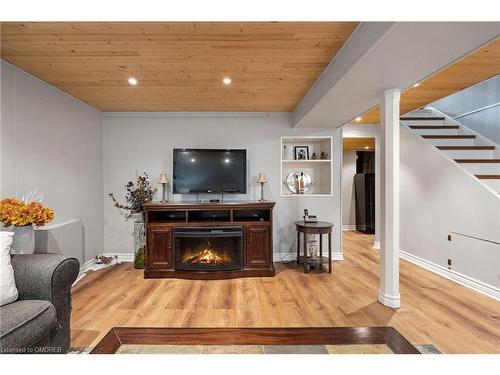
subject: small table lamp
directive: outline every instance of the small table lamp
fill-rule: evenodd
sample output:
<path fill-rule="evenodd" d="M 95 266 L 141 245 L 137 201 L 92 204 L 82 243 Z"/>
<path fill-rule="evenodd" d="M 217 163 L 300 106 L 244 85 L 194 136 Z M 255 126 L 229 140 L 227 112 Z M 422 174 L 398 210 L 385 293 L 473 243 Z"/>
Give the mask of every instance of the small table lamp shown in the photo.
<path fill-rule="evenodd" d="M 259 201 L 265 201 L 264 196 L 264 184 L 268 182 L 266 175 L 263 173 L 259 173 L 259 175 L 257 181 L 261 186 L 261 197 Z"/>
<path fill-rule="evenodd" d="M 162 198 L 161 202 L 163 203 L 167 202 L 166 195 L 166 186 L 169 181 L 167 175 L 165 174 L 161 174 L 159 183 L 162 184 Z"/>

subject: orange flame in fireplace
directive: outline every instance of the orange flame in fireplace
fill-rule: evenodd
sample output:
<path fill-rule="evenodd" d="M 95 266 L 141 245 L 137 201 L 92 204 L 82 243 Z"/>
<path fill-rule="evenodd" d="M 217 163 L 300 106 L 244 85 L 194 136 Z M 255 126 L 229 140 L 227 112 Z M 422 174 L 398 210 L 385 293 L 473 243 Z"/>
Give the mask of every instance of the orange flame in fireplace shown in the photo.
<path fill-rule="evenodd" d="M 199 257 L 197 263 L 208 264 L 221 264 L 223 263 L 223 259 L 219 256 L 215 254 L 209 249 L 204 249 L 199 253 Z"/>
<path fill-rule="evenodd" d="M 183 261 L 190 264 L 199 264 L 220 265 L 226 263 L 229 259 L 225 259 L 217 254 L 217 252 L 212 250 L 210 242 L 208 242 L 206 247 L 202 250 L 201 250 L 194 254 L 193 253 Z"/>

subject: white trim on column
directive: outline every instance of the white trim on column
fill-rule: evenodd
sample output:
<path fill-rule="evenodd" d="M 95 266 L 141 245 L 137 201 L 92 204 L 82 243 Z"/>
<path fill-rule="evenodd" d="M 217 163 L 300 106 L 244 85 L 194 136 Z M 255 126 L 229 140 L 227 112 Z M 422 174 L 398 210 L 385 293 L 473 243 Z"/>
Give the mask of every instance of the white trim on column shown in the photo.
<path fill-rule="evenodd" d="M 379 250 L 380 250 L 380 242 L 378 241 L 374 241 L 373 246 L 374 249 Z"/>
<path fill-rule="evenodd" d="M 384 294 L 380 292 L 378 297 L 378 301 L 384 305 L 391 308 L 396 308 L 394 309 L 400 308 L 400 295 L 392 296 L 393 295 Z"/>

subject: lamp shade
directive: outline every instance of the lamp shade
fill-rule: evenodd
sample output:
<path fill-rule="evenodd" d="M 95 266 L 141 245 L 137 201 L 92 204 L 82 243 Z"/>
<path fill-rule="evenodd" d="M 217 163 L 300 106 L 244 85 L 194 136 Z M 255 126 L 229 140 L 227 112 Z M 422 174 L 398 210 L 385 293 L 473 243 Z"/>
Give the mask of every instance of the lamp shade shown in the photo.
<path fill-rule="evenodd" d="M 259 173 L 259 175 L 257 181 L 259 183 L 267 183 L 268 181 L 266 175 L 263 173 Z"/>
<path fill-rule="evenodd" d="M 168 178 L 166 174 L 161 174 L 160 177 L 160 182 L 161 184 L 165 184 L 168 183 Z"/>

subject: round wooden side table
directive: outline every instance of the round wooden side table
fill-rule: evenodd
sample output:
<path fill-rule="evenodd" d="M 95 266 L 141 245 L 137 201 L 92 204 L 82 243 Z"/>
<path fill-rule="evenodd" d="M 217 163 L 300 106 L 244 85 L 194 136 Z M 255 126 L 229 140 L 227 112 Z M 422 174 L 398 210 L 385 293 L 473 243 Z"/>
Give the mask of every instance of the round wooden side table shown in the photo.
<path fill-rule="evenodd" d="M 332 258 L 331 260 L 332 240 L 332 232 L 333 224 L 328 222 L 305 223 L 304 221 L 299 221 L 295 223 L 297 232 L 297 263 L 301 264 L 300 245 L 300 233 L 303 233 L 303 254 L 302 259 L 304 266 L 304 272 L 308 273 L 308 264 L 319 264 L 321 270 L 323 263 L 323 253 L 322 234 L 328 234 L 328 272 L 331 273 L 331 266 Z M 319 257 L 317 261 L 308 261 L 307 252 L 307 234 L 318 234 L 320 238 L 319 243 Z"/>

